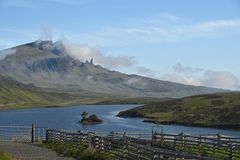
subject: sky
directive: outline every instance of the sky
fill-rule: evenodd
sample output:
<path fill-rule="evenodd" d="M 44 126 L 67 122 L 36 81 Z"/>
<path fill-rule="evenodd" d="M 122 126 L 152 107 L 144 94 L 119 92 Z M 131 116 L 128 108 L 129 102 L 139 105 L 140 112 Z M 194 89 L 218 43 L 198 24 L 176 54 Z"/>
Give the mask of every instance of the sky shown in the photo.
<path fill-rule="evenodd" d="M 193 85 L 214 87 L 235 90 L 240 90 L 240 0 L 132 0 L 43 0 L 39 1 L 31 0 L 0 0 L 0 49 L 3 49 L 41 39 L 61 40 L 65 42 L 70 53 L 81 60 L 93 58 L 94 62 L 110 69 L 119 71 L 130 74 L 137 74 L 158 79 Z"/>

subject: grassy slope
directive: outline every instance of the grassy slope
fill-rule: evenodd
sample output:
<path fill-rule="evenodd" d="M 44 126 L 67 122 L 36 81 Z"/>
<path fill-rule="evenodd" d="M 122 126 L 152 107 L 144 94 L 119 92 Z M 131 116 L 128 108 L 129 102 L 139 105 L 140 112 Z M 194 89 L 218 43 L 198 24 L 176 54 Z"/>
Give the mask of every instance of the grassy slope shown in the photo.
<path fill-rule="evenodd" d="M 99 98 L 93 94 L 84 92 L 84 91 L 76 93 L 68 93 L 66 92 L 64 93 L 56 91 L 50 91 L 46 89 L 39 88 L 29 85 L 25 85 L 14 80 L 14 79 L 0 75 L 0 110 L 5 109 L 23 108 L 30 107 L 54 106 L 63 106 L 84 103 L 82 104 L 96 103 L 103 99 Z"/>
<path fill-rule="evenodd" d="M 127 111 L 121 112 L 118 116 L 144 117 L 153 122 L 157 122 L 175 124 L 195 125 L 199 125 L 209 127 L 237 128 L 240 129 L 240 92 L 236 92 L 232 93 L 228 93 L 214 94 L 194 96 L 184 98 L 180 99 L 169 100 L 162 102 L 148 102 L 142 107 L 135 108 Z"/>
<path fill-rule="evenodd" d="M 104 100 L 95 104 L 103 105 L 107 104 L 111 105 L 112 104 L 143 104 L 154 103 L 158 103 L 164 101 L 172 99 L 170 98 L 161 98 L 147 97 L 143 97 L 127 98 L 129 97 L 125 98 L 120 98 L 122 97 L 114 98 L 114 97 L 111 99 Z"/>

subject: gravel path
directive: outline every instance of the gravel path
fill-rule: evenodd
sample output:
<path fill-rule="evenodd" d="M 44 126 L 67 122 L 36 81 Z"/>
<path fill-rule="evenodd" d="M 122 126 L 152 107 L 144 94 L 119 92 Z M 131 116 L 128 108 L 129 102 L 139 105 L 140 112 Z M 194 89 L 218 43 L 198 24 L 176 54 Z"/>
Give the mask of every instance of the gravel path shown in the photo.
<path fill-rule="evenodd" d="M 75 160 L 71 158 L 68 158 L 62 157 L 58 155 L 56 155 L 58 154 L 44 147 L 40 144 L 21 143 L 7 142 L 0 142 L 0 150 L 1 150 L 9 155 L 15 160 Z"/>

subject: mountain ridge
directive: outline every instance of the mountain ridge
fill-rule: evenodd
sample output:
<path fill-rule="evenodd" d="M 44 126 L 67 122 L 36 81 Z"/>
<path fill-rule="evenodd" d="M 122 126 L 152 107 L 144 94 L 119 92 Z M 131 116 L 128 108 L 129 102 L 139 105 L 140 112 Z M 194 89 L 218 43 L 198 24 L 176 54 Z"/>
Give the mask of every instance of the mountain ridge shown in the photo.
<path fill-rule="evenodd" d="M 201 86 L 194 86 L 159 80 L 137 75 L 130 75 L 106 69 L 99 65 L 96 65 L 88 61 L 84 62 L 77 59 L 69 55 L 64 45 L 61 41 L 54 42 L 50 41 L 37 41 L 14 47 L 9 49 L 15 50 L 15 53 L 6 56 L 4 59 L 0 60 L 0 73 L 13 78 L 22 83 L 27 84 L 33 84 L 38 87 L 68 90 L 84 90 L 94 92 L 116 95 L 134 97 L 171 97 L 173 98 L 201 94 L 220 92 L 224 92 L 226 90 L 205 87 Z"/>

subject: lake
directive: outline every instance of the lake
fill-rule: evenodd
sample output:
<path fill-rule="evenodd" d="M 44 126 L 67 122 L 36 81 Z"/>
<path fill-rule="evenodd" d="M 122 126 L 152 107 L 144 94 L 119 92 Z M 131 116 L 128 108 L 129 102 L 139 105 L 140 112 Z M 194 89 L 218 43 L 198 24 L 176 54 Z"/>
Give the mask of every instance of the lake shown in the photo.
<path fill-rule="evenodd" d="M 42 108 L 26 109 L 8 110 L 0 112 L 0 125 L 3 126 L 13 125 L 14 126 L 29 126 L 33 123 L 40 127 L 46 127 L 55 129 L 68 130 L 78 130 L 98 132 L 108 132 L 112 131 L 125 132 L 132 132 L 151 133 L 152 127 L 155 124 L 148 123 L 144 123 L 142 118 L 124 118 L 116 117 L 117 113 L 140 105 L 82 105 L 78 106 L 57 108 Z M 163 132 L 168 133 L 177 133 L 202 134 L 216 134 L 218 133 L 226 135 L 235 136 L 240 136 L 240 131 L 228 130 L 217 129 L 197 127 L 190 127 L 179 125 L 161 125 L 163 128 Z M 77 122 L 81 119 L 81 115 L 84 110 L 90 114 L 95 114 L 105 122 L 98 125 L 82 125 Z M 161 128 L 158 129 L 161 130 Z"/>

